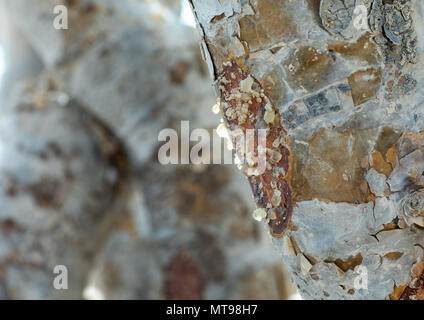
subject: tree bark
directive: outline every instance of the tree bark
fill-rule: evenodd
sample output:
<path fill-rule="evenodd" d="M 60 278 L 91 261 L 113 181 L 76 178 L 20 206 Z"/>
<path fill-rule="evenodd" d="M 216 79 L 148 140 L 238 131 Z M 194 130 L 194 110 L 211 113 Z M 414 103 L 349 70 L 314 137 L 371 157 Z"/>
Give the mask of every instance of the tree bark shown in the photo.
<path fill-rule="evenodd" d="M 256 0 L 244 1 L 190 0 L 198 25 L 204 56 L 221 102 L 220 108 L 230 130 L 267 128 L 267 168 L 264 174 L 252 176 L 251 164 L 245 164 L 243 171 L 247 173 L 257 206 L 266 211 L 268 228 L 275 245 L 304 299 L 424 299 L 423 262 L 424 228 L 424 111 L 422 95 L 423 41 L 422 25 L 424 9 L 422 1 L 396 0 L 390 1 L 374 0 Z M 357 28 L 359 4 L 366 8 L 365 20 L 369 26 L 363 29 Z M 365 276 L 366 287 L 358 285 L 359 275 Z"/>

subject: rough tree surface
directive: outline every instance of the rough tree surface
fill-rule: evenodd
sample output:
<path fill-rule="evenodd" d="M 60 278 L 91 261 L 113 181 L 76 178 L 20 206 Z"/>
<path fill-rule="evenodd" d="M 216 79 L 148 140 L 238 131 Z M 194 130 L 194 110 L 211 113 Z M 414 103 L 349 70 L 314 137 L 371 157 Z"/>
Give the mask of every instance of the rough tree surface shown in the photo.
<path fill-rule="evenodd" d="M 320 0 L 190 0 L 202 40 L 203 52 L 221 102 L 221 111 L 230 129 L 266 128 L 268 132 L 266 143 L 268 160 L 267 172 L 258 176 L 253 175 L 254 162 L 242 169 L 249 177 L 257 207 L 266 211 L 268 225 L 276 247 L 304 299 L 424 299 L 423 251 L 424 241 L 424 110 L 423 35 L 424 2 L 417 0 Z M 355 29 L 355 7 L 361 4 L 367 8 L 368 29 Z M 355 290 L 354 283 L 359 265 L 366 268 L 368 275 L 368 289 Z"/>

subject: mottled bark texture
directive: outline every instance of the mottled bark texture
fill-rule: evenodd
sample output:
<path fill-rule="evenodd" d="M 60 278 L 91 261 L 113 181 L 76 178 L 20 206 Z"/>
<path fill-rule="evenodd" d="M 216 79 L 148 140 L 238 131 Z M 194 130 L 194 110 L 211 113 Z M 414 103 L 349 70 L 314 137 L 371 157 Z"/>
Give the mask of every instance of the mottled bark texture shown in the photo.
<path fill-rule="evenodd" d="M 252 207 L 247 183 L 233 166 L 163 166 L 157 161 L 158 133 L 163 128 L 179 128 L 181 120 L 189 120 L 191 128 L 215 128 L 220 119 L 209 110 L 216 101 L 207 72 L 201 61 L 196 31 L 178 22 L 177 1 L 163 1 L 169 8 L 157 2 L 129 0 L 65 1 L 69 11 L 69 30 L 53 29 L 53 8 L 59 1 L 1 0 L 1 9 L 9 18 L 10 41 L 5 43 L 9 74 L 20 68 L 24 72 L 16 78 L 5 77 L 6 86 L 15 90 L 5 92 L 0 119 L 0 298 L 80 298 L 86 286 L 96 287 L 105 298 L 184 299 L 218 298 L 263 298 L 276 299 L 289 297 L 284 272 L 263 229 L 250 218 Z M 67 265 L 69 273 L 69 290 L 53 290 L 53 266 Z M 31 48 L 26 57 L 13 54 L 20 51 L 18 41 L 26 48 Z M 34 68 L 21 68 L 26 62 Z"/>
<path fill-rule="evenodd" d="M 257 205 L 267 211 L 267 221 L 273 242 L 304 298 L 313 299 L 423 299 L 424 193 L 424 144 L 423 69 L 424 65 L 423 2 L 411 0 L 295 0 L 252 0 L 244 1 L 190 0 L 198 24 L 204 55 L 221 101 L 221 110 L 230 129 L 266 128 L 268 132 L 267 143 L 268 166 L 266 172 L 259 176 L 252 175 L 249 166 L 243 169 L 248 176 Z M 360 30 L 355 27 L 355 7 L 362 4 L 366 7 L 369 28 Z M 368 289 L 355 289 L 355 266 L 365 266 L 368 274 Z"/>

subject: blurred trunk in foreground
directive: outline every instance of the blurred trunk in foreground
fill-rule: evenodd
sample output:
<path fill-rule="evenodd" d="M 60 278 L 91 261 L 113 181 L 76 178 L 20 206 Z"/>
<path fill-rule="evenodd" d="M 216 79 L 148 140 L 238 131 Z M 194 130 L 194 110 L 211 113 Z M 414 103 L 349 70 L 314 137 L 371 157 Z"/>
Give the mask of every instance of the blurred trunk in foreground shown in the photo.
<path fill-rule="evenodd" d="M 396 0 L 389 1 L 379 0 L 258 0 L 244 1 L 190 0 L 198 23 L 204 54 L 221 101 L 221 110 L 230 130 L 267 129 L 266 150 L 268 163 L 265 174 L 251 175 L 256 163 L 251 163 L 244 168 L 252 187 L 260 215 L 264 215 L 274 243 L 305 299 L 424 299 L 423 247 L 424 243 L 424 162 L 423 51 L 423 23 L 424 5 L 422 1 Z"/>
<path fill-rule="evenodd" d="M 15 74 L 13 70 L 23 69 L 22 74 L 13 78 L 6 76 L 0 118 L 0 298 L 81 298 L 84 290 L 87 298 L 170 299 L 234 298 L 241 299 L 281 299 L 289 297 L 288 281 L 264 231 L 251 218 L 252 207 L 247 184 L 233 166 L 160 165 L 157 160 L 158 134 L 163 127 L 179 129 L 181 120 L 189 120 L 191 128 L 205 128 L 211 131 L 220 121 L 209 110 L 216 101 L 202 62 L 195 30 L 182 25 L 178 19 L 179 2 L 173 1 L 155 2 L 130 0 L 64 1 L 69 11 L 69 30 L 53 29 L 53 8 L 57 1 L 2 0 L 0 6 L 8 18 L 9 41 L 5 43 L 9 74 Z M 69 290 L 55 290 L 52 285 L 55 265 L 65 265 L 69 272 Z M 26 58 L 14 53 L 30 47 Z"/>

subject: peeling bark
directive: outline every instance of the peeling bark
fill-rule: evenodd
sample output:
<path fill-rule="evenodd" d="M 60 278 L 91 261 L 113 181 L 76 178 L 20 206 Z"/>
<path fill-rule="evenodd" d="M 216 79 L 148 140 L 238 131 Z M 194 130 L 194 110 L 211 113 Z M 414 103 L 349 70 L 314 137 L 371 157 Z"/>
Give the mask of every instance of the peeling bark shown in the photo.
<path fill-rule="evenodd" d="M 292 1 L 288 0 L 218 1 L 190 0 L 196 18 L 207 63 L 221 102 L 221 111 L 229 127 L 268 128 L 267 148 L 284 156 L 278 164 L 268 155 L 269 169 L 262 175 L 253 177 L 253 194 L 258 206 L 267 212 L 268 227 L 274 243 L 303 297 L 309 299 L 351 299 L 422 298 L 422 282 L 416 266 L 422 264 L 424 239 L 422 213 L 424 175 L 424 111 L 422 95 L 423 33 L 422 22 L 424 7 L 419 0 L 370 0 L 358 1 L 350 0 Z M 259 94 L 261 99 L 247 107 L 242 116 L 229 110 L 243 109 L 243 101 L 228 98 L 241 90 L 242 81 L 250 77 L 257 86 L 251 89 Z M 360 4 L 367 7 L 369 30 L 357 30 L 354 25 L 354 7 Z M 358 265 L 367 268 L 368 288 L 357 289 L 354 285 Z M 272 202 L 271 195 L 277 183 L 281 189 L 282 201 L 277 207 Z M 268 141 L 273 141 L 276 129 L 286 142 L 270 147 Z M 283 173 L 270 178 L 270 173 L 278 171 L 283 166 Z"/>

